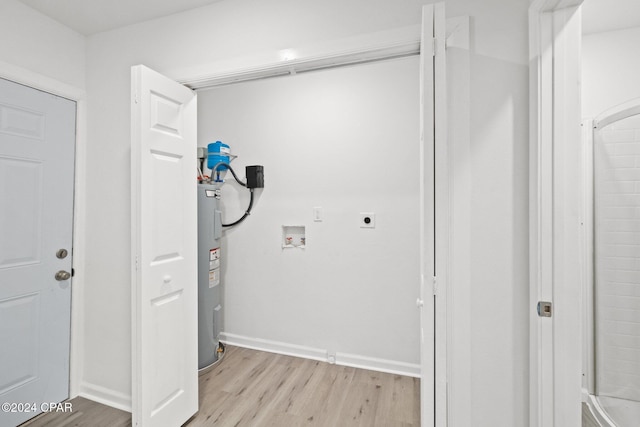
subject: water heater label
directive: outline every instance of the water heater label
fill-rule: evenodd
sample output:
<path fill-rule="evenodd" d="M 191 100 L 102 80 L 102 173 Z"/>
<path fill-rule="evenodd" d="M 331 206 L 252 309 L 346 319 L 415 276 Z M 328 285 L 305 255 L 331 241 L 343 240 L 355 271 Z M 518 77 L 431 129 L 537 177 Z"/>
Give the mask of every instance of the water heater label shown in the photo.
<path fill-rule="evenodd" d="M 209 271 L 209 288 L 212 288 L 220 284 L 220 269 L 215 269 L 217 270 L 213 270 Z"/>
<path fill-rule="evenodd" d="M 212 261 L 220 259 L 220 248 L 215 248 L 210 250 L 210 261 Z"/>

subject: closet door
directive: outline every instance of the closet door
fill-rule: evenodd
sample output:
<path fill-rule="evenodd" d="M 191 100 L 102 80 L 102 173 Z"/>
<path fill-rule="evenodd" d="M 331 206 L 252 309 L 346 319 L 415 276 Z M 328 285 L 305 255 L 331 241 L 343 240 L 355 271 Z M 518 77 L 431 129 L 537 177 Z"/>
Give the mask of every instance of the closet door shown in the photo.
<path fill-rule="evenodd" d="M 420 104 L 421 108 L 421 139 L 420 146 L 421 196 L 420 235 L 421 282 L 419 303 L 421 322 L 421 426 L 445 426 L 447 422 L 447 355 L 446 351 L 447 335 L 446 299 L 448 236 L 448 196 L 446 126 L 446 98 L 445 11 L 444 2 L 423 7 L 420 62 L 421 76 Z"/>
<path fill-rule="evenodd" d="M 132 120 L 131 161 L 132 196 L 132 411 L 134 426 L 180 426 L 198 410 L 197 321 L 197 218 L 195 165 L 196 161 L 196 96 L 190 89 L 141 65 L 132 68 Z"/>

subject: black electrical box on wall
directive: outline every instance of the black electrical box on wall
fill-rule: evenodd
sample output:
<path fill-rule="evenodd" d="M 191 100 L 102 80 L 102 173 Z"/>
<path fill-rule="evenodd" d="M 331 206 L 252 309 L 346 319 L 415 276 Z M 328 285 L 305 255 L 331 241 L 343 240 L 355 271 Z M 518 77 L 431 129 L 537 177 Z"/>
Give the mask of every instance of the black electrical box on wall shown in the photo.
<path fill-rule="evenodd" d="M 262 165 L 254 165 L 252 166 L 246 166 L 245 170 L 246 174 L 246 178 L 247 188 L 264 188 L 264 174 Z"/>

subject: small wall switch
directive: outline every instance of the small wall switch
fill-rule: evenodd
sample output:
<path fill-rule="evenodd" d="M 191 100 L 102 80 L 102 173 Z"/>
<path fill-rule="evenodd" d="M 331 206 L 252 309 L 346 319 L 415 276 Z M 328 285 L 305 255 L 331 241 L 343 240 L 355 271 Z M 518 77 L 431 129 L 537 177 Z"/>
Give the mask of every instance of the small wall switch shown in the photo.
<path fill-rule="evenodd" d="M 313 221 L 317 222 L 321 222 L 323 220 L 323 216 L 322 207 L 314 207 L 313 210 Z"/>
<path fill-rule="evenodd" d="M 363 228 L 375 228 L 375 213 L 362 213 L 361 211 L 360 216 L 360 227 Z"/>

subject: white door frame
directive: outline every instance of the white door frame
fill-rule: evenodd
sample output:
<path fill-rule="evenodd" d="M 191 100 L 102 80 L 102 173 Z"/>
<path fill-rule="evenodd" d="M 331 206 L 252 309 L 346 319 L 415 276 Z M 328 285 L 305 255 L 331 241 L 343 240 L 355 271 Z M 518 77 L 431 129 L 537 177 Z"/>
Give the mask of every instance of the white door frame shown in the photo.
<path fill-rule="evenodd" d="M 431 351 L 422 351 L 421 365 L 430 367 L 422 372 L 421 403 L 421 424 L 426 427 L 447 426 L 448 377 L 447 290 L 449 263 L 449 223 L 450 219 L 448 151 L 447 147 L 446 60 L 445 49 L 446 37 L 445 3 L 437 3 L 423 6 L 422 18 L 429 17 L 442 25 L 432 26 L 434 34 L 420 36 L 420 28 L 407 27 L 393 31 L 370 34 L 368 38 L 345 39 L 303 49 L 288 49 L 272 54 L 266 54 L 229 63 L 213 64 L 195 70 L 157 70 L 194 90 L 242 81 L 322 68 L 328 66 L 417 54 L 425 45 L 429 48 L 423 52 L 421 60 L 431 59 L 432 48 L 436 50 L 435 60 L 431 71 L 437 84 L 421 95 L 421 130 L 435 125 L 435 134 L 424 135 L 423 145 L 435 146 L 435 152 L 425 155 L 421 164 L 421 230 L 420 234 L 421 254 L 421 277 L 419 305 L 432 324 L 429 330 L 423 332 L 423 339 L 432 343 Z M 436 170 L 423 168 L 431 160 L 442 166 Z M 437 272 L 437 285 L 432 273 L 435 268 Z M 285 59 L 284 54 L 293 55 L 293 59 Z M 432 226 L 439 231 L 435 236 Z M 426 76 L 420 76 L 422 85 Z"/>
<path fill-rule="evenodd" d="M 583 0 L 535 0 L 529 9 L 530 72 L 530 427 L 577 427 L 581 425 L 581 378 L 582 358 L 581 329 L 582 311 L 580 265 L 580 180 L 580 142 L 581 136 L 580 71 L 581 19 L 579 8 Z M 536 308 L 538 300 L 553 302 L 552 317 L 539 317 Z"/>
<path fill-rule="evenodd" d="M 71 301 L 70 362 L 69 398 L 79 395 L 84 351 L 83 346 L 83 289 L 85 281 L 84 275 L 85 231 L 85 210 L 86 154 L 86 94 L 85 90 L 29 70 L 4 62 L 0 61 L 0 77 L 29 87 L 47 92 L 76 102 L 76 130 L 75 153 L 73 233 L 73 263 L 74 275 L 72 284 Z"/>
<path fill-rule="evenodd" d="M 582 320 L 583 324 L 582 339 L 582 352 L 583 356 L 582 365 L 583 372 L 582 389 L 582 401 L 587 401 L 590 394 L 595 394 L 595 377 L 594 316 L 594 216 L 593 150 L 594 136 L 593 119 L 588 119 L 582 122 L 582 151 L 581 155 L 582 177 L 582 220 L 584 224 L 581 245 L 581 255 L 583 259 L 583 294 L 582 301 L 583 307 Z"/>
<path fill-rule="evenodd" d="M 420 265 L 421 279 L 419 305 L 421 312 L 421 425 L 425 427 L 446 426 L 448 422 L 447 388 L 448 374 L 447 297 L 449 262 L 449 178 L 447 136 L 447 88 L 445 3 L 423 6 L 420 60 L 420 133 L 421 137 L 420 152 Z"/>

